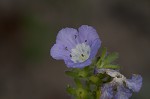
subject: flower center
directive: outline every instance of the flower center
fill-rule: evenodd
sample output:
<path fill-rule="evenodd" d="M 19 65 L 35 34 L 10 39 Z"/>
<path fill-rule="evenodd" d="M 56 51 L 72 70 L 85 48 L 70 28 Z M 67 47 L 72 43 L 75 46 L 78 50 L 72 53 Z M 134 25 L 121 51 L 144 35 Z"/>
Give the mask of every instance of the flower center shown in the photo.
<path fill-rule="evenodd" d="M 91 50 L 89 45 L 88 45 L 84 43 L 80 43 L 82 44 L 77 44 L 75 48 L 71 49 L 71 51 L 70 55 L 71 59 L 74 63 L 78 63 L 86 61 L 89 57 L 90 55 L 90 50 Z"/>

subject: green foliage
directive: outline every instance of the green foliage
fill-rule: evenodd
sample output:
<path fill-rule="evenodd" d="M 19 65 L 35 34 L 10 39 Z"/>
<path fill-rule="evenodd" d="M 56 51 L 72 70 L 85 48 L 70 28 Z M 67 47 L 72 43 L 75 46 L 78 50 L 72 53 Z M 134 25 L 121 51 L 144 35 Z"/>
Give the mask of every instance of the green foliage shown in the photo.
<path fill-rule="evenodd" d="M 107 50 L 108 49 L 104 48 L 102 50 L 101 58 L 99 58 L 99 59 L 96 65 L 97 65 L 97 68 L 106 68 L 113 69 L 117 69 L 120 67 L 117 65 L 113 64 L 113 62 L 117 59 L 118 59 L 119 56 L 118 53 L 114 52 L 114 53 L 107 54 Z"/>
<path fill-rule="evenodd" d="M 116 52 L 108 54 L 105 58 L 104 63 L 105 65 L 106 63 L 106 65 L 111 63 L 117 59 L 118 57 L 118 53 L 114 53 Z"/>
<path fill-rule="evenodd" d="M 92 75 L 89 79 L 92 83 L 97 84 L 99 81 L 100 80 L 98 76 L 93 75 L 93 77 Z"/>
<path fill-rule="evenodd" d="M 77 98 L 78 99 L 87 99 L 87 94 L 88 92 L 83 88 L 77 88 L 76 92 Z"/>
<path fill-rule="evenodd" d="M 66 90 L 69 94 L 74 95 L 75 95 L 75 89 L 73 88 L 69 85 L 68 84 Z"/>
<path fill-rule="evenodd" d="M 82 88 L 82 84 L 80 80 L 81 79 L 75 78 L 74 80 L 76 85 L 78 88 Z"/>
<path fill-rule="evenodd" d="M 75 72 L 69 71 L 65 71 L 65 74 L 71 77 L 75 77 L 74 78 L 78 77 L 78 76 Z"/>
<path fill-rule="evenodd" d="M 96 93 L 97 89 L 96 85 L 97 86 L 99 84 L 100 80 L 98 76 L 99 75 L 94 75 L 94 69 L 93 67 L 95 66 L 88 66 L 82 69 L 80 69 L 74 68 L 70 70 L 65 72 L 66 74 L 67 75 L 73 78 L 76 86 L 74 88 L 68 85 L 66 89 L 66 90 L 69 94 L 74 96 L 75 98 L 76 99 L 97 99 L 95 98 L 99 96 L 96 96 L 100 94 Z"/>
<path fill-rule="evenodd" d="M 114 69 L 119 69 L 121 67 L 117 65 L 108 64 L 110 65 L 105 65 L 104 68 L 111 69 L 109 68 Z"/>
<path fill-rule="evenodd" d="M 104 46 L 102 49 L 101 59 L 102 61 L 105 57 L 107 52 L 107 50 Z"/>
<path fill-rule="evenodd" d="M 112 63 L 118 58 L 118 53 L 113 53 L 107 54 L 107 49 L 105 48 L 102 49 L 101 57 L 98 58 L 92 61 L 94 62 L 89 66 L 85 67 L 81 69 L 77 68 L 73 68 L 65 72 L 66 74 L 67 75 L 74 79 L 75 85 L 76 86 L 72 87 L 68 85 L 66 89 L 66 90 L 70 95 L 74 96 L 75 99 L 100 99 L 100 95 L 101 95 L 100 89 L 103 83 L 106 83 L 111 81 L 112 79 L 110 76 L 104 73 L 95 73 L 95 69 L 104 69 L 102 68 L 109 69 L 118 69 L 119 67 L 120 66 L 116 65 Z"/>

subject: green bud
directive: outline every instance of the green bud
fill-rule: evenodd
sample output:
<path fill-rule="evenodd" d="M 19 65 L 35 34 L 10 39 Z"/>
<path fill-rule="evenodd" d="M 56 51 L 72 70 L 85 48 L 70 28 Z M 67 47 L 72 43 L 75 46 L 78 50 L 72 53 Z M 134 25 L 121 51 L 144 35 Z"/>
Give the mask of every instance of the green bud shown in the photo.
<path fill-rule="evenodd" d="M 99 79 L 100 81 L 99 77 L 95 76 L 91 76 L 89 79 L 91 82 L 97 84 L 95 83 L 99 83 Z"/>
<path fill-rule="evenodd" d="M 79 99 L 86 99 L 87 95 L 87 91 L 82 88 L 78 88 L 77 90 L 76 88 L 76 94 Z"/>

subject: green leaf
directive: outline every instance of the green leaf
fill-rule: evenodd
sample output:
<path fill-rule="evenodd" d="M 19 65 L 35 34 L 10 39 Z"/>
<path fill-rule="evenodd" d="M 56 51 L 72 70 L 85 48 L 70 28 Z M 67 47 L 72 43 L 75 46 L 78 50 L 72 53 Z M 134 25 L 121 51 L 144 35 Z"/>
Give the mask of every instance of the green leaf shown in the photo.
<path fill-rule="evenodd" d="M 100 90 L 97 90 L 96 93 L 96 99 L 100 99 Z"/>
<path fill-rule="evenodd" d="M 74 95 L 75 95 L 76 91 L 75 93 L 75 89 L 68 85 L 67 86 L 66 90 L 69 94 Z"/>
<path fill-rule="evenodd" d="M 78 88 L 82 88 L 82 84 L 80 80 L 81 79 L 75 78 L 74 80 L 76 85 L 77 85 Z"/>
<path fill-rule="evenodd" d="M 102 67 L 103 65 L 103 61 L 105 58 L 107 53 L 107 49 L 104 47 L 103 46 L 101 56 L 98 61 L 97 64 L 96 64 L 98 68 Z"/>
<path fill-rule="evenodd" d="M 77 73 L 82 70 L 78 68 L 72 68 L 71 71 Z"/>
<path fill-rule="evenodd" d="M 87 66 L 82 69 L 85 71 L 89 71 L 91 69 L 90 66 Z"/>
<path fill-rule="evenodd" d="M 103 47 L 102 50 L 101 58 L 99 59 L 103 60 L 105 57 L 107 52 L 107 48 L 105 47 Z"/>
<path fill-rule="evenodd" d="M 69 71 L 65 71 L 65 74 L 69 76 L 74 77 L 74 78 L 78 76 L 75 72 Z"/>
<path fill-rule="evenodd" d="M 82 72 L 81 70 L 78 74 L 78 77 L 83 77 L 83 78 L 87 77 L 88 73 L 87 72 L 82 70 Z"/>
<path fill-rule="evenodd" d="M 90 91 L 90 84 L 89 80 L 86 80 L 85 82 L 85 86 L 87 91 Z"/>
<path fill-rule="evenodd" d="M 99 79 L 102 79 L 106 77 L 106 74 L 99 73 L 101 74 L 98 74 Z"/>
<path fill-rule="evenodd" d="M 115 52 L 113 53 L 108 54 L 104 60 L 104 65 L 106 65 L 111 63 L 117 59 L 119 55 L 117 55 L 119 54 Z"/>
<path fill-rule="evenodd" d="M 113 65 L 109 64 L 111 65 L 104 65 L 103 68 L 112 69 L 119 69 L 121 67 L 117 65 Z"/>

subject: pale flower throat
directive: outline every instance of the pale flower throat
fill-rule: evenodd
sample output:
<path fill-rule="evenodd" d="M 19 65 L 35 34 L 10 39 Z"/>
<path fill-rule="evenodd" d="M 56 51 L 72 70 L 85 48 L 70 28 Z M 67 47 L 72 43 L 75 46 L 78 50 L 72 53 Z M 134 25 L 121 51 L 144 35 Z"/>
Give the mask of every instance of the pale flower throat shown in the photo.
<path fill-rule="evenodd" d="M 124 81 L 125 82 L 126 81 L 126 77 L 118 72 L 112 72 L 108 70 L 105 72 L 112 77 L 113 77 L 113 79 L 111 83 L 116 83 L 120 85 L 122 85 Z"/>
<path fill-rule="evenodd" d="M 89 57 L 90 55 L 90 50 L 91 52 L 90 46 L 84 43 L 80 43 L 82 44 L 77 44 L 75 48 L 71 49 L 71 51 L 70 55 L 71 59 L 74 63 L 78 63 L 86 61 Z"/>

